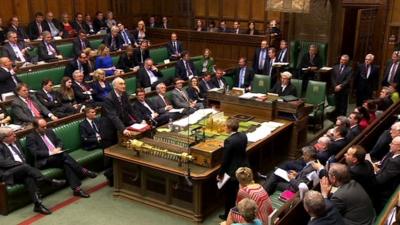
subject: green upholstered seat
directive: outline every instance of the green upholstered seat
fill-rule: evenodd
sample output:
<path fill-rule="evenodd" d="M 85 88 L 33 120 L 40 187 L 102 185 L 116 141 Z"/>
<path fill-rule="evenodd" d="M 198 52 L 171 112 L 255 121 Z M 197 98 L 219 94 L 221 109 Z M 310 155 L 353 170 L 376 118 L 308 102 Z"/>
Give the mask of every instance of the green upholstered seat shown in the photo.
<path fill-rule="evenodd" d="M 57 47 L 61 53 L 62 56 L 67 59 L 69 58 L 73 58 L 74 56 L 73 50 L 72 43 L 65 43 L 67 44 L 63 44 L 57 45 Z"/>
<path fill-rule="evenodd" d="M 30 51 L 29 50 L 29 55 L 32 57 L 37 57 L 38 55 L 38 48 L 36 47 L 32 47 Z"/>
<path fill-rule="evenodd" d="M 163 61 L 169 58 L 167 48 L 165 47 L 161 47 L 159 48 L 153 48 L 149 50 L 150 58 L 152 58 L 155 64 L 161 64 L 165 62 Z"/>
<path fill-rule="evenodd" d="M 102 41 L 102 39 L 93 39 L 95 40 L 90 40 L 90 44 L 92 49 L 97 49 L 101 43 Z"/>
<path fill-rule="evenodd" d="M 254 93 L 266 93 L 270 90 L 271 80 L 271 76 L 258 74 L 255 74 L 254 77 L 252 84 L 252 89 L 250 90 Z"/>
<path fill-rule="evenodd" d="M 74 121 L 54 128 L 54 132 L 64 145 L 64 149 L 69 152 L 80 148 L 81 142 L 79 130 L 79 123 L 82 121 L 81 120 L 75 121 Z"/>
<path fill-rule="evenodd" d="M 297 97 L 301 97 L 302 85 L 302 80 L 298 79 L 291 79 L 291 83 L 295 88 L 296 86 L 297 96 Z"/>
<path fill-rule="evenodd" d="M 134 94 L 136 92 L 137 84 L 137 78 L 135 77 L 132 77 L 125 79 L 126 87 L 126 91 L 128 95 Z"/>
<path fill-rule="evenodd" d="M 176 70 L 175 67 L 168 67 L 170 68 L 166 68 L 159 71 L 161 72 L 163 76 L 162 81 L 163 81 L 169 84 L 169 83 L 173 83 L 172 82 L 175 77 Z"/>
<path fill-rule="evenodd" d="M 233 77 L 231 76 L 224 76 L 224 78 L 226 81 L 227 85 L 229 85 L 229 87 L 231 90 L 234 84 Z"/>
<path fill-rule="evenodd" d="M 113 65 L 117 65 L 119 58 L 119 57 L 117 54 L 116 56 L 112 56 L 112 61 Z"/>
<path fill-rule="evenodd" d="M 61 67 L 57 67 L 41 70 L 29 72 L 25 72 L 17 75 L 22 81 L 23 82 L 28 84 L 30 88 L 30 89 L 37 90 L 41 88 L 41 84 L 42 80 L 47 79 L 48 79 L 52 80 L 54 85 L 56 85 L 60 84 L 61 80 L 64 75 L 64 71 L 65 67 L 63 66 L 59 66 Z"/>
<path fill-rule="evenodd" d="M 290 48 L 289 46 L 290 52 L 290 61 L 289 66 L 292 68 L 297 68 L 297 67 L 300 62 L 302 56 L 307 52 L 310 45 L 313 44 L 317 45 L 319 52 L 319 54 L 322 60 L 322 66 L 327 65 L 328 49 L 328 44 L 326 43 L 321 42 L 317 42 L 301 40 L 295 40 L 290 42 Z"/>
<path fill-rule="evenodd" d="M 201 75 L 202 69 L 202 61 L 200 60 L 193 60 L 193 57 L 191 60 L 193 61 L 195 68 L 198 74 L 196 75 Z"/>
<path fill-rule="evenodd" d="M 309 81 L 309 83 L 306 91 L 305 102 L 314 106 L 313 110 L 309 115 L 309 119 L 311 124 L 313 124 L 314 128 L 317 123 L 321 124 L 321 128 L 323 128 L 324 116 L 324 108 L 326 93 L 326 82 L 314 81 Z"/>

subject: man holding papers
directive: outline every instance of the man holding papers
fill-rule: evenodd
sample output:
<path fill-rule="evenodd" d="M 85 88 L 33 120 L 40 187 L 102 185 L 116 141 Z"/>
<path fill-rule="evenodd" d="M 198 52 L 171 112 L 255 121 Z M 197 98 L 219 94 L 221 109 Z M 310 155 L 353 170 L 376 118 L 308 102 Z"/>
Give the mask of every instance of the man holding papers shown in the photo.
<path fill-rule="evenodd" d="M 243 167 L 248 166 L 247 153 L 246 155 L 247 139 L 246 134 L 238 132 L 239 124 L 238 120 L 231 118 L 226 121 L 225 130 L 231 135 L 224 141 L 223 152 L 223 158 L 221 168 L 216 179 L 220 182 L 226 181 L 224 185 L 226 194 L 225 205 L 225 214 L 219 215 L 219 219 L 226 220 L 228 214 L 231 208 L 235 206 L 235 202 L 237 193 L 239 188 L 238 182 L 235 177 L 235 172 L 239 167 Z"/>

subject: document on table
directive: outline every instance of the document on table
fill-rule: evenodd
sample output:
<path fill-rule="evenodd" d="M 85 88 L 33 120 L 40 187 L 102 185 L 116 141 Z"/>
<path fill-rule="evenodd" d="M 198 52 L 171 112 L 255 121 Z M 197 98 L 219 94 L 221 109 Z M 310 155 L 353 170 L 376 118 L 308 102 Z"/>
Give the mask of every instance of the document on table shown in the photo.
<path fill-rule="evenodd" d="M 280 177 L 288 182 L 290 182 L 290 179 L 289 179 L 287 171 L 284 170 L 280 168 L 276 168 L 276 171 L 275 169 L 274 174 Z"/>
<path fill-rule="evenodd" d="M 217 184 L 218 189 L 221 189 L 229 179 L 230 177 L 228 174 L 224 173 L 224 175 L 221 181 L 218 181 Z"/>
<path fill-rule="evenodd" d="M 146 123 L 135 123 L 130 126 L 130 127 L 135 130 L 139 130 L 143 129 L 148 126 Z"/>
<path fill-rule="evenodd" d="M 184 109 L 185 108 L 182 108 L 178 109 L 172 109 L 167 112 L 176 113 L 174 112 L 182 113 Z"/>

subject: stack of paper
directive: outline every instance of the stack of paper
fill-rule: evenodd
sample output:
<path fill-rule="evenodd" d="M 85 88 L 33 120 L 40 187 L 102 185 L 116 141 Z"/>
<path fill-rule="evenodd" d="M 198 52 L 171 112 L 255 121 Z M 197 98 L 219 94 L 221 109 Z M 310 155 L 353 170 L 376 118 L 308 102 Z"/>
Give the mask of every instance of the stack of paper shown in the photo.
<path fill-rule="evenodd" d="M 249 142 L 255 142 L 260 140 L 266 137 L 273 131 L 284 124 L 280 123 L 269 121 L 271 122 L 265 122 L 261 123 L 260 127 L 259 127 L 254 131 L 250 133 L 247 133 L 247 137 Z"/>
<path fill-rule="evenodd" d="M 246 93 L 242 95 L 239 96 L 239 98 L 246 99 L 256 98 L 255 97 L 257 98 L 260 97 L 265 97 L 266 95 L 267 94 L 257 93 L 253 93 L 247 92 L 249 93 Z"/>
<path fill-rule="evenodd" d="M 201 120 L 207 116 L 212 113 L 214 113 L 218 112 L 211 108 L 208 108 L 204 109 L 200 109 L 196 111 L 192 114 L 187 117 L 181 119 L 173 122 L 173 125 L 176 126 L 185 127 L 189 125 L 197 123 Z"/>

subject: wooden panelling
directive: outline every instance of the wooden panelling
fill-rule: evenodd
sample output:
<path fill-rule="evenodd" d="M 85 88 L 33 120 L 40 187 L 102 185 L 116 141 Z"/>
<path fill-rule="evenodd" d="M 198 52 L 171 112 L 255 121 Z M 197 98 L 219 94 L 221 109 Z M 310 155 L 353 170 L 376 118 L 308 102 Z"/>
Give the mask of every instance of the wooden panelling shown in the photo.
<path fill-rule="evenodd" d="M 222 9 L 219 10 L 223 10 L 223 14 L 222 15 L 223 18 L 231 19 L 235 18 L 236 4 L 236 0 L 222 0 Z"/>
<path fill-rule="evenodd" d="M 219 16 L 219 12 L 220 2 L 218 1 L 212 0 L 208 0 L 208 16 L 211 17 L 217 17 Z"/>
<path fill-rule="evenodd" d="M 250 5 L 255 1 L 251 0 L 237 0 L 237 17 L 238 19 L 249 20 L 250 14 Z"/>
<path fill-rule="evenodd" d="M 206 1 L 208 0 L 193 0 L 193 11 L 195 16 L 197 17 L 201 17 L 206 16 Z"/>
<path fill-rule="evenodd" d="M 265 12 L 265 1 L 262 1 L 252 0 L 252 11 L 251 15 L 252 15 L 251 19 L 254 20 L 264 20 Z"/>

